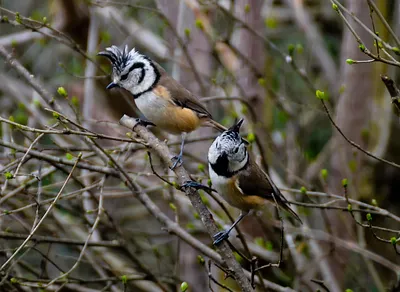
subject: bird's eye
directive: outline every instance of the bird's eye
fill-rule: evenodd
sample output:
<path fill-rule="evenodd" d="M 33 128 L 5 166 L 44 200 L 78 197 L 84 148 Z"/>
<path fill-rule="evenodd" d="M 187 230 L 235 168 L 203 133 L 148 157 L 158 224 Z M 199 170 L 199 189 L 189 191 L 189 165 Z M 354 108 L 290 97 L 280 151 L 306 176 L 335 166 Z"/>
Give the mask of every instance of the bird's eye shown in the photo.
<path fill-rule="evenodd" d="M 239 147 L 237 147 L 234 149 L 234 153 L 237 153 L 239 149 Z"/>
<path fill-rule="evenodd" d="M 121 76 L 120 80 L 122 81 L 127 79 L 129 75 L 129 72 Z"/>

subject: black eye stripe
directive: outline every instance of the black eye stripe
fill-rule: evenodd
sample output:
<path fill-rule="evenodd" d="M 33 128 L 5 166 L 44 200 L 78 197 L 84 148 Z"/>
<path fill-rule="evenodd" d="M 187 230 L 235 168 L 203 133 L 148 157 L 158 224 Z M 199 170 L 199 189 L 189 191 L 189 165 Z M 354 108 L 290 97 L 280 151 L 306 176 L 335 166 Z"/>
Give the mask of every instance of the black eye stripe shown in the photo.
<path fill-rule="evenodd" d="M 122 80 L 122 81 L 127 79 L 129 75 L 129 73 L 133 71 L 134 69 L 141 68 L 143 69 L 145 65 L 145 64 L 141 62 L 136 62 L 138 63 L 135 63 L 130 67 L 128 72 L 125 74 L 121 76 L 120 80 Z M 142 77 L 143 76 L 144 79 L 144 74 L 142 74 L 141 79 Z M 140 80 L 139 84 L 141 82 Z M 141 71 L 143 72 L 143 70 Z"/>

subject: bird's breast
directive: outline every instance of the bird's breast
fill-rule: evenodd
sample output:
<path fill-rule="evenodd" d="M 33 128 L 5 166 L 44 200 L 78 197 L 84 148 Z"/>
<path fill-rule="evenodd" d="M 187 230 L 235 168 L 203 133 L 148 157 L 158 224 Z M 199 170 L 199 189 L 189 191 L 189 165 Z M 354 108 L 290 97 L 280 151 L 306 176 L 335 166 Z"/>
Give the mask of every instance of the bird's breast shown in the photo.
<path fill-rule="evenodd" d="M 169 96 L 169 92 L 164 89 L 158 89 L 143 94 L 136 99 L 135 102 L 138 108 L 141 112 L 149 121 L 153 122 L 156 126 L 173 134 L 179 134 L 183 132 L 191 132 L 200 126 L 200 120 L 196 113 L 190 109 L 180 107 L 174 104 Z"/>

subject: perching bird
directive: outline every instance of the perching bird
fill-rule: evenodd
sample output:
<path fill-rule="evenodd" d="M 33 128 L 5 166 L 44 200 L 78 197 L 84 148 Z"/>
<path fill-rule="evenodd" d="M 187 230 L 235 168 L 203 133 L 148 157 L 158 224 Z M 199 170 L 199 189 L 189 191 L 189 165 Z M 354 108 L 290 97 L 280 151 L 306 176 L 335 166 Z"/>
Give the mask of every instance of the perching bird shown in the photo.
<path fill-rule="evenodd" d="M 222 132 L 227 129 L 213 120 L 211 115 L 195 95 L 186 89 L 174 79 L 158 64 L 146 56 L 139 53 L 134 48 L 129 51 L 127 45 L 123 51 L 114 45 L 97 54 L 108 58 L 112 64 L 112 82 L 105 88 L 110 89 L 116 87 L 124 88 L 132 94 L 138 108 L 148 121 L 139 120 L 143 125 L 154 124 L 158 127 L 172 134 L 181 134 L 182 138 L 181 146 L 179 155 L 173 158 L 177 160 L 173 163 L 172 170 L 177 164 L 182 162 L 182 156 L 186 134 L 195 130 L 200 126 L 211 126 Z"/>
<path fill-rule="evenodd" d="M 214 235 L 214 244 L 218 244 L 229 237 L 230 232 L 251 210 L 260 208 L 267 202 L 276 203 L 281 207 L 292 215 L 301 222 L 299 216 L 289 207 L 289 203 L 272 181 L 268 175 L 260 169 L 260 168 L 250 156 L 247 150 L 248 143 L 240 137 L 239 131 L 244 119 L 241 119 L 233 126 L 216 138 L 210 147 L 208 152 L 209 172 L 213 188 L 231 205 L 242 211 L 238 218 L 226 231 L 222 231 Z M 202 188 L 194 182 L 186 183 L 186 186 Z"/>

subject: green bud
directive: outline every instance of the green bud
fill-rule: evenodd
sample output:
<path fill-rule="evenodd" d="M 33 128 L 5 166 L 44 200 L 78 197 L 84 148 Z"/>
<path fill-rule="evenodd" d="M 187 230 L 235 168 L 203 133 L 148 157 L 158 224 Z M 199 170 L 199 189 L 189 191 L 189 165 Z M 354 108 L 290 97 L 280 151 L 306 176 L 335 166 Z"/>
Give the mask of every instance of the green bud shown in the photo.
<path fill-rule="evenodd" d="M 68 96 L 67 92 L 64 87 L 58 87 L 57 91 L 59 95 L 64 96 L 62 97 L 66 97 Z"/>
<path fill-rule="evenodd" d="M 360 44 L 359 47 L 359 49 L 363 52 L 365 52 L 366 49 L 364 44 Z"/>
<path fill-rule="evenodd" d="M 300 189 L 301 194 L 306 195 L 307 194 L 307 190 L 306 187 L 302 186 Z"/>
<path fill-rule="evenodd" d="M 376 199 L 372 199 L 371 202 L 372 205 L 374 206 L 378 206 Z"/>
<path fill-rule="evenodd" d="M 353 292 L 353 290 L 351 289 L 346 289 L 345 292 Z"/>
<path fill-rule="evenodd" d="M 185 28 L 184 31 L 185 36 L 188 38 L 190 37 L 191 31 L 189 28 Z"/>
<path fill-rule="evenodd" d="M 74 158 L 72 154 L 70 153 L 66 153 L 66 159 L 68 160 L 72 160 Z"/>
<path fill-rule="evenodd" d="M 16 12 L 15 15 L 15 19 L 17 23 L 22 23 L 22 20 L 20 15 L 19 12 Z"/>
<path fill-rule="evenodd" d="M 202 30 L 204 29 L 204 25 L 202 21 L 200 19 L 196 19 L 195 24 L 195 25 L 198 29 Z"/>
<path fill-rule="evenodd" d="M 244 8 L 245 13 L 251 12 L 250 11 L 250 5 L 248 4 L 246 4 Z"/>
<path fill-rule="evenodd" d="M 55 119 L 59 119 L 60 116 L 59 115 L 57 112 L 53 112 L 52 114 Z"/>
<path fill-rule="evenodd" d="M 346 59 L 346 63 L 350 65 L 354 64 L 355 63 L 353 59 Z"/>
<path fill-rule="evenodd" d="M 204 164 L 200 163 L 199 163 L 197 167 L 200 172 L 204 172 L 205 171 L 205 167 Z"/>
<path fill-rule="evenodd" d="M 288 52 L 290 56 L 294 56 L 293 55 L 295 49 L 295 45 L 293 44 L 289 44 L 288 47 Z"/>
<path fill-rule="evenodd" d="M 180 188 L 179 184 L 178 183 L 174 181 L 173 183 L 172 181 L 172 185 L 174 188 L 179 190 Z"/>
<path fill-rule="evenodd" d="M 127 136 L 125 137 L 132 138 L 132 132 L 127 132 L 125 135 Z"/>
<path fill-rule="evenodd" d="M 264 247 L 264 239 L 261 237 L 256 237 L 255 240 L 255 244 L 261 247 Z"/>
<path fill-rule="evenodd" d="M 296 50 L 298 54 L 302 54 L 304 50 L 304 49 L 302 45 L 303 44 L 296 44 Z"/>
<path fill-rule="evenodd" d="M 125 284 L 127 283 L 127 279 L 128 280 L 126 275 L 122 275 L 121 278 L 122 283 Z"/>
<path fill-rule="evenodd" d="M 348 204 L 347 209 L 350 213 L 352 210 L 352 205 L 350 204 Z"/>
<path fill-rule="evenodd" d="M 193 214 L 195 219 L 200 220 L 201 219 L 200 215 L 196 212 Z"/>
<path fill-rule="evenodd" d="M 200 255 L 198 255 L 197 258 L 198 263 L 202 265 L 206 264 L 205 263 L 205 259 Z"/>
<path fill-rule="evenodd" d="M 9 20 L 7 16 L 3 16 L 1 20 L 3 21 L 1 22 L 9 22 Z"/>
<path fill-rule="evenodd" d="M 110 160 L 107 162 L 108 166 L 113 167 L 114 166 L 114 162 L 111 160 Z"/>
<path fill-rule="evenodd" d="M 392 237 L 390 240 L 390 242 L 394 245 L 396 245 L 397 242 L 397 238 L 396 237 Z"/>
<path fill-rule="evenodd" d="M 209 179 L 207 180 L 207 184 L 210 188 L 212 186 L 212 182 L 211 179 Z"/>
<path fill-rule="evenodd" d="M 323 180 L 326 180 L 328 176 L 328 170 L 326 169 L 322 169 L 320 173 Z"/>
<path fill-rule="evenodd" d="M 18 279 L 14 278 L 11 278 L 10 281 L 13 285 L 14 284 L 18 283 Z"/>
<path fill-rule="evenodd" d="M 393 47 L 392 50 L 396 55 L 400 55 L 400 49 L 397 47 Z"/>
<path fill-rule="evenodd" d="M 333 10 L 337 11 L 338 13 L 339 10 L 338 5 L 334 3 L 332 5 Z"/>
<path fill-rule="evenodd" d="M 266 82 L 264 78 L 260 78 L 259 77 L 258 82 L 259 85 L 264 87 L 266 84 Z"/>
<path fill-rule="evenodd" d="M 347 187 L 348 186 L 348 182 L 347 178 L 344 178 L 342 181 L 342 185 L 343 187 Z"/>
<path fill-rule="evenodd" d="M 47 17 L 43 17 L 42 20 L 42 21 L 45 25 L 47 21 Z"/>
<path fill-rule="evenodd" d="M 181 291 L 184 292 L 188 290 L 189 286 L 187 282 L 182 282 L 180 288 Z"/>
<path fill-rule="evenodd" d="M 7 173 L 6 171 L 4 175 L 7 180 L 13 179 L 13 177 L 14 177 L 12 173 L 7 171 Z"/>
<path fill-rule="evenodd" d="M 175 205 L 171 202 L 170 204 L 169 202 L 169 206 L 175 213 L 177 209 Z"/>
<path fill-rule="evenodd" d="M 255 134 L 250 132 L 247 136 L 246 138 L 249 143 L 253 143 L 255 140 L 256 139 Z"/>
<path fill-rule="evenodd" d="M 367 221 L 370 221 L 368 222 L 372 221 L 372 215 L 369 213 L 367 213 L 366 216 Z"/>
<path fill-rule="evenodd" d="M 326 99 L 325 94 L 323 91 L 317 90 L 316 91 L 316 97 L 321 100 L 325 100 Z"/>
<path fill-rule="evenodd" d="M 71 99 L 72 106 L 73 105 L 77 107 L 79 106 L 79 99 L 75 96 L 74 95 Z"/>

